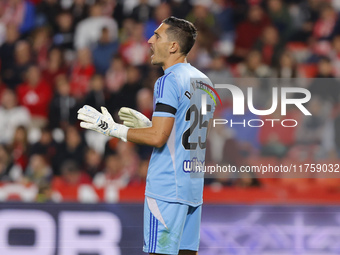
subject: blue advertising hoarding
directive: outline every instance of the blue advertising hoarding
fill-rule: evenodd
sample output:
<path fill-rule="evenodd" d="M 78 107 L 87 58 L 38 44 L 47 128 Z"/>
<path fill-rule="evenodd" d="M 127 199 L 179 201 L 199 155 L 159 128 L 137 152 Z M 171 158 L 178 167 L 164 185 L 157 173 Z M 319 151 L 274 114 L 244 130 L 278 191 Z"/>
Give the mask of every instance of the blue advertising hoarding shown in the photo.
<path fill-rule="evenodd" d="M 143 234 L 142 218 L 143 220 L 143 204 L 58 204 L 0 203 L 0 254 L 7 255 L 129 255 L 142 254 Z M 314 254 L 321 255 L 340 254 L 340 206 L 275 206 L 243 205 L 204 205 L 202 218 L 201 233 L 200 255 L 259 254 L 263 255 L 276 254 Z"/>

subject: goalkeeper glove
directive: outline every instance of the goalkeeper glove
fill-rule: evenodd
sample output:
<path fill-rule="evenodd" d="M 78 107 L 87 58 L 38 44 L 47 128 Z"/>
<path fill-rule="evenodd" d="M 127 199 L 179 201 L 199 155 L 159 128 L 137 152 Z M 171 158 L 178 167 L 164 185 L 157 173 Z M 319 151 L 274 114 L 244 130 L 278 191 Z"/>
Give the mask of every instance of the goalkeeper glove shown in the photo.
<path fill-rule="evenodd" d="M 139 112 L 130 108 L 124 107 L 123 107 L 119 110 L 118 114 L 124 125 L 128 127 L 135 128 L 151 127 L 152 125 L 152 123 L 146 116 Z"/>
<path fill-rule="evenodd" d="M 84 105 L 83 107 L 78 110 L 78 119 L 82 121 L 79 125 L 83 128 L 93 130 L 107 136 L 117 137 L 126 142 L 127 140 L 127 133 L 129 128 L 123 125 L 116 123 L 108 111 L 105 107 L 101 107 L 102 114 L 94 108 L 88 105 Z"/>

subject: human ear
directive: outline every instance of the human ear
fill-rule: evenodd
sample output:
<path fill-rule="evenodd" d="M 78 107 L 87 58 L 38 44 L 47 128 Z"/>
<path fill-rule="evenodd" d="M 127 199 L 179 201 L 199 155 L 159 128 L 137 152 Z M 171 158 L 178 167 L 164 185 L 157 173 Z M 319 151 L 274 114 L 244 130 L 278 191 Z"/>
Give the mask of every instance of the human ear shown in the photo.
<path fill-rule="evenodd" d="M 177 42 L 171 42 L 170 45 L 170 53 L 172 54 L 177 52 L 179 48 L 179 46 Z"/>

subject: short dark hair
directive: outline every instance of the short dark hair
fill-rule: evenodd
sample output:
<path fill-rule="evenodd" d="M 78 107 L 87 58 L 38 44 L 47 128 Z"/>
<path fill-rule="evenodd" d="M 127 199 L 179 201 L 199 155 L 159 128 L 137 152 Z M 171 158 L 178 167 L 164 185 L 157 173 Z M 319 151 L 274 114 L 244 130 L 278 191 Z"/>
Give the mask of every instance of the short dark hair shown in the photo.
<path fill-rule="evenodd" d="M 73 160 L 67 160 L 63 162 L 61 166 L 61 172 L 65 174 L 66 173 L 71 173 L 78 172 L 82 171 L 80 170 L 77 162 Z"/>
<path fill-rule="evenodd" d="M 186 20 L 177 18 L 173 16 L 169 17 L 161 22 L 170 26 L 165 31 L 169 38 L 169 40 L 173 40 L 177 41 L 180 47 L 180 51 L 185 55 L 187 55 L 193 46 L 195 42 L 197 35 L 197 30 L 194 25 L 190 22 Z"/>
<path fill-rule="evenodd" d="M 329 57 L 325 56 L 322 56 L 320 57 L 318 62 L 320 63 L 321 62 L 331 63 L 331 59 Z"/>

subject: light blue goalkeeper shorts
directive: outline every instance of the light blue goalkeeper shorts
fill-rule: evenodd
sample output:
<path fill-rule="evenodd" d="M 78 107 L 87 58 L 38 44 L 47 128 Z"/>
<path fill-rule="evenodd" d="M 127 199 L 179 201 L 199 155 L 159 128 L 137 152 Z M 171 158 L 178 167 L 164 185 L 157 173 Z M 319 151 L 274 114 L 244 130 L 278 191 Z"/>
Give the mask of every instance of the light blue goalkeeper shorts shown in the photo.
<path fill-rule="evenodd" d="M 148 197 L 146 196 L 144 206 L 144 242 L 143 251 L 147 253 L 172 254 L 178 254 L 179 250 L 187 250 L 198 251 L 199 246 L 201 214 L 202 206 L 194 207 L 188 205 L 177 203 L 167 202 Z"/>

